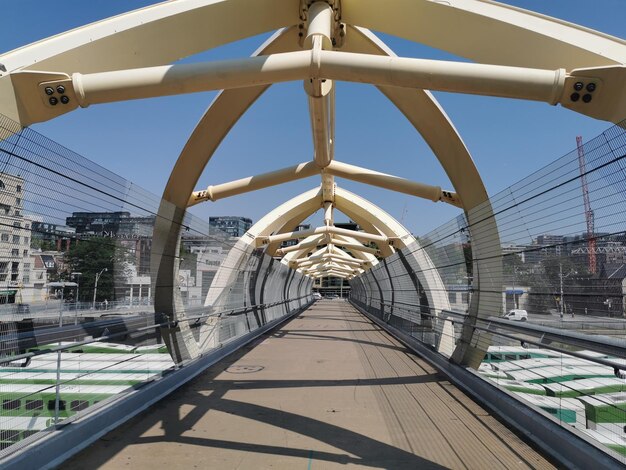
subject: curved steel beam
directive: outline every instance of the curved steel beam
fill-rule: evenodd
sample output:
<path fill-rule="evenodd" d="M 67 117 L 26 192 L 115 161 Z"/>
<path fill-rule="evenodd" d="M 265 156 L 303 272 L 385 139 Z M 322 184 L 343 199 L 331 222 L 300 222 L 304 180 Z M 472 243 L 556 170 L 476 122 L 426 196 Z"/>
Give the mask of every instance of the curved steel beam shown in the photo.
<path fill-rule="evenodd" d="M 168 315 L 175 319 L 184 318 L 184 311 L 178 290 L 174 288 L 178 275 L 178 251 L 180 235 L 188 201 L 206 165 L 225 136 L 244 113 L 268 87 L 255 87 L 224 91 L 218 95 L 200 120 L 182 151 L 171 173 L 164 191 L 154 229 L 151 262 L 151 272 L 156 273 L 154 280 L 155 310 Z M 197 349 L 195 340 L 185 322 L 180 322 L 180 331 L 163 331 L 163 335 L 173 356 L 174 361 L 179 362 L 196 357 L 201 353 Z M 276 32 L 255 54 L 258 55 L 292 50 L 298 47 L 296 28 Z"/>
<path fill-rule="evenodd" d="M 417 275 L 420 282 L 425 288 L 429 303 L 435 314 L 450 308 L 445 286 L 434 264 L 426 252 L 420 248 L 419 242 L 395 219 L 381 209 L 370 202 L 342 188 L 337 188 L 335 194 L 336 207 L 355 221 L 360 224 L 359 220 L 366 220 L 373 221 L 377 227 L 380 227 L 385 235 L 398 237 L 398 250 L 409 246 L 413 247 L 407 255 L 413 257 L 420 269 Z"/>
<path fill-rule="evenodd" d="M 0 55 L 0 61 L 8 72 L 33 69 L 69 73 L 78 72 L 87 73 L 144 67 L 167 64 L 218 46 L 284 27 L 298 24 L 300 20 L 297 6 L 293 0 L 256 0 L 252 2 L 245 0 L 196 0 L 188 1 L 163 2 L 101 20 L 48 38 Z"/>
<path fill-rule="evenodd" d="M 315 188 L 293 198 L 279 206 L 263 217 L 248 230 L 245 235 L 238 240 L 236 244 L 230 251 L 218 270 L 210 287 L 205 302 L 204 306 L 219 306 L 218 302 L 224 289 L 233 283 L 238 274 L 237 268 L 246 257 L 256 248 L 255 243 L 255 238 L 267 236 L 279 230 L 290 220 L 300 214 L 310 214 L 320 209 L 322 204 L 320 188 Z"/>
<path fill-rule="evenodd" d="M 473 325 L 478 315 L 489 315 L 493 305 L 500 305 L 499 292 L 502 287 L 502 264 L 493 260 L 501 260 L 501 248 L 498 230 L 484 184 L 468 150 L 453 124 L 430 92 L 423 90 L 411 90 L 392 87 L 377 87 L 381 92 L 399 109 L 431 148 L 445 171 L 461 201 L 469 223 L 468 228 L 469 233 L 480 233 L 480 236 L 472 237 L 472 251 L 474 262 L 474 281 L 475 290 L 468 314 L 468 320 L 464 325 L 460 340 L 454 354 L 454 360 L 462 364 L 477 367 L 484 357 L 484 350 L 490 342 L 489 337 L 483 333 L 474 333 Z M 368 30 L 360 28 L 350 28 L 346 37 L 345 48 L 360 52 L 388 55 L 396 55 L 383 42 Z M 477 344 L 471 340 L 477 334 L 482 334 L 481 347 L 475 348 L 469 344 Z"/>
<path fill-rule="evenodd" d="M 496 2 L 472 0 L 448 0 L 444 1 L 418 0 L 386 0 L 383 9 L 379 0 L 342 0 L 342 22 L 399 37 L 452 53 L 482 63 L 549 69 L 563 67 L 569 70 L 582 67 L 604 66 L 626 63 L 626 42 L 618 38 L 555 18 Z M 441 25 L 453 25 L 453 31 Z"/>
<path fill-rule="evenodd" d="M 299 20 L 297 0 L 256 0 L 252 2 L 245 0 L 194 0 L 188 1 L 164 2 L 102 20 L 11 51 L 0 56 L 0 62 L 6 70 L 6 74 L 0 72 L 0 107 L 4 114 L 19 122 L 23 111 L 14 93 L 10 73 L 20 70 L 42 70 L 67 73 L 88 73 L 128 69 L 168 64 L 212 48 L 259 34 L 298 24 Z"/>

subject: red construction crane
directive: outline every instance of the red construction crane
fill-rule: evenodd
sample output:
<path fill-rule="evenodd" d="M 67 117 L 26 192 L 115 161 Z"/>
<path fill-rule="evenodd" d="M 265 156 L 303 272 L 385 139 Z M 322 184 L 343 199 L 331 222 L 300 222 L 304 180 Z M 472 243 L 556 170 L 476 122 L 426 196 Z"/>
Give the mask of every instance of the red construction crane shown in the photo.
<path fill-rule="evenodd" d="M 589 255 L 588 261 L 590 273 L 595 274 L 597 270 L 596 245 L 596 240 L 594 234 L 594 214 L 590 203 L 588 186 L 586 176 L 586 170 L 584 150 L 582 136 L 577 136 L 576 138 L 578 153 L 579 167 L 581 178 L 581 182 L 586 220 Z"/>

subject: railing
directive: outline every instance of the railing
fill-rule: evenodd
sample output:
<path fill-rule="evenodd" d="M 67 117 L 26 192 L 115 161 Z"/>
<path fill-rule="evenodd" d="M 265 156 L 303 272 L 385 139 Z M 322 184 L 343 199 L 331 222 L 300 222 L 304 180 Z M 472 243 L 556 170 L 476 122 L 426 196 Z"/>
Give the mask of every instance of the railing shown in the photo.
<path fill-rule="evenodd" d="M 576 149 L 444 225 L 421 237 L 351 282 L 351 300 L 358 307 L 447 359 L 464 360 L 490 383 L 507 390 L 526 403 L 545 410 L 569 428 L 575 428 L 611 452 L 617 452 L 623 464 L 626 460 L 626 241 L 626 123 L 618 124 L 585 143 L 580 150 Z M 497 238 L 486 228 L 485 220 L 497 225 Z M 584 210 L 583 191 L 588 193 L 592 211 Z M 482 255 L 473 249 L 480 244 Z M 491 250 L 483 249 L 491 243 Z"/>
<path fill-rule="evenodd" d="M 284 312 L 283 319 L 307 307 L 312 300 L 311 294 L 280 301 L 190 316 L 180 321 L 165 320 L 149 326 L 135 326 L 118 332 L 106 333 L 113 325 L 102 328 L 100 337 L 79 339 L 73 334 L 67 338 L 73 340 L 55 345 L 47 344 L 25 353 L 0 356 L 0 382 L 2 386 L 2 411 L 0 415 L 0 444 L 4 450 L 0 451 L 0 460 L 21 447 L 29 444 L 65 423 L 68 418 L 75 420 L 98 410 L 103 406 L 168 374 L 172 374 L 190 364 L 174 364 L 164 344 L 153 342 L 149 345 L 139 346 L 124 346 L 120 340 L 147 333 L 157 334 L 160 329 L 177 328 L 181 322 L 188 322 L 198 328 L 211 328 L 217 333 L 223 320 L 236 319 L 242 325 L 237 334 L 215 342 L 212 348 L 206 349 L 202 355 L 207 355 L 266 325 L 254 323 L 251 313 L 258 310 L 296 304 L 299 308 Z M 61 334 L 64 327 L 57 327 Z"/>
<path fill-rule="evenodd" d="M 45 441 L 68 422 L 96 422 L 104 409 L 118 412 L 116 422 L 135 412 L 129 401 L 139 393 L 152 393 L 150 400 L 143 397 L 133 404 L 138 409 L 168 392 L 218 358 L 308 305 L 312 282 L 245 242 L 246 237 L 231 237 L 191 214 L 28 128 L 0 116 L 1 204 L 14 206 L 19 198 L 21 216 L 0 219 L 0 252 L 12 253 L 12 245 L 20 243 L 19 259 L 0 259 L 0 271 L 10 272 L 16 282 L 0 287 L 0 448 L 0 464 L 37 439 L 37 456 Z M 158 224 L 166 224 L 174 240 L 165 248 L 154 233 Z M 69 439 L 72 427 L 66 427 L 63 439 Z M 96 434 L 112 422 L 95 428 Z"/>

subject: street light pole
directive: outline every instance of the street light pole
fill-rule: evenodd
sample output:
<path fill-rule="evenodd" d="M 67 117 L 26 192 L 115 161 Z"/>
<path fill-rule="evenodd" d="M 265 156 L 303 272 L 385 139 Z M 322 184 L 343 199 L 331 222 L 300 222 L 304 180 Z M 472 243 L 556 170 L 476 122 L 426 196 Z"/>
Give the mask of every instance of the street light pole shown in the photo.
<path fill-rule="evenodd" d="M 92 309 L 96 310 L 95 309 L 97 291 L 98 281 L 103 272 L 107 272 L 108 270 L 107 268 L 103 268 L 100 272 L 96 274 L 95 279 L 94 289 L 93 300 Z"/>
<path fill-rule="evenodd" d="M 563 280 L 562 263 L 559 263 L 559 269 L 560 289 L 560 295 L 561 299 L 560 306 L 560 318 L 562 319 L 564 316 L 564 308 L 563 310 L 564 304 L 564 299 Z"/>
<path fill-rule="evenodd" d="M 73 272 L 72 271 L 71 276 L 76 279 L 77 286 L 76 290 L 75 309 L 75 326 L 77 323 L 78 312 L 79 304 L 79 294 L 80 276 L 83 274 L 80 272 Z"/>

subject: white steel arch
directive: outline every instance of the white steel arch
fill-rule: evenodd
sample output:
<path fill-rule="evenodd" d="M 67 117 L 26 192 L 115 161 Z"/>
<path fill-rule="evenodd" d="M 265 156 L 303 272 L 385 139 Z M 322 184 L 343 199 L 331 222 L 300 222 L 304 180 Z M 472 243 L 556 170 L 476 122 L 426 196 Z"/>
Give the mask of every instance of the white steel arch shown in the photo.
<path fill-rule="evenodd" d="M 453 359 L 474 366 L 482 357 L 482 348 L 469 346 L 475 339 L 471 326 L 490 292 L 501 288 L 501 267 L 483 261 L 499 255 L 499 240 L 484 186 L 459 135 L 433 98 L 419 87 L 452 91 L 539 100 L 560 105 L 590 116 L 615 121 L 626 116 L 626 42 L 582 27 L 509 6 L 481 0 L 411 1 L 337 0 L 304 1 L 300 0 L 180 0 L 166 2 L 104 20 L 4 54 L 0 58 L 0 111 L 24 125 L 53 118 L 80 105 L 219 88 L 242 87 L 221 92 L 198 125 L 173 170 L 164 193 L 154 237 L 156 280 L 156 307 L 176 319 L 185 317 L 173 281 L 178 276 L 175 260 L 183 217 L 198 177 L 226 133 L 270 83 L 303 78 L 309 99 L 315 147 L 314 161 L 322 173 L 322 205 L 331 212 L 337 201 L 332 173 L 334 153 L 334 79 L 374 83 L 401 110 L 430 145 L 451 180 L 457 194 L 441 191 L 440 200 L 463 206 L 471 229 L 490 235 L 473 238 L 475 280 L 483 286 L 480 295 L 473 295 L 467 323 Z M 211 47 L 287 26 L 263 46 L 259 57 L 226 63 L 145 68 L 168 64 Z M 442 49 L 475 61 L 480 64 L 450 63 L 397 58 L 365 28 L 370 28 Z M 170 339 L 177 360 L 198 356 L 189 332 L 182 327 Z M 377 237 L 394 231 L 363 216 L 359 223 Z M 571 90 L 579 85 L 591 84 L 598 89 L 585 100 Z M 282 222 L 282 231 L 290 231 L 301 219 L 296 213 Z M 359 209 L 346 202 L 344 210 L 359 218 Z M 387 244 L 380 247 L 383 256 L 394 252 Z M 439 25 L 450 23 L 458 26 L 453 32 Z M 276 242 L 269 247 L 270 254 L 278 248 Z M 375 180 L 385 185 L 385 175 Z"/>

